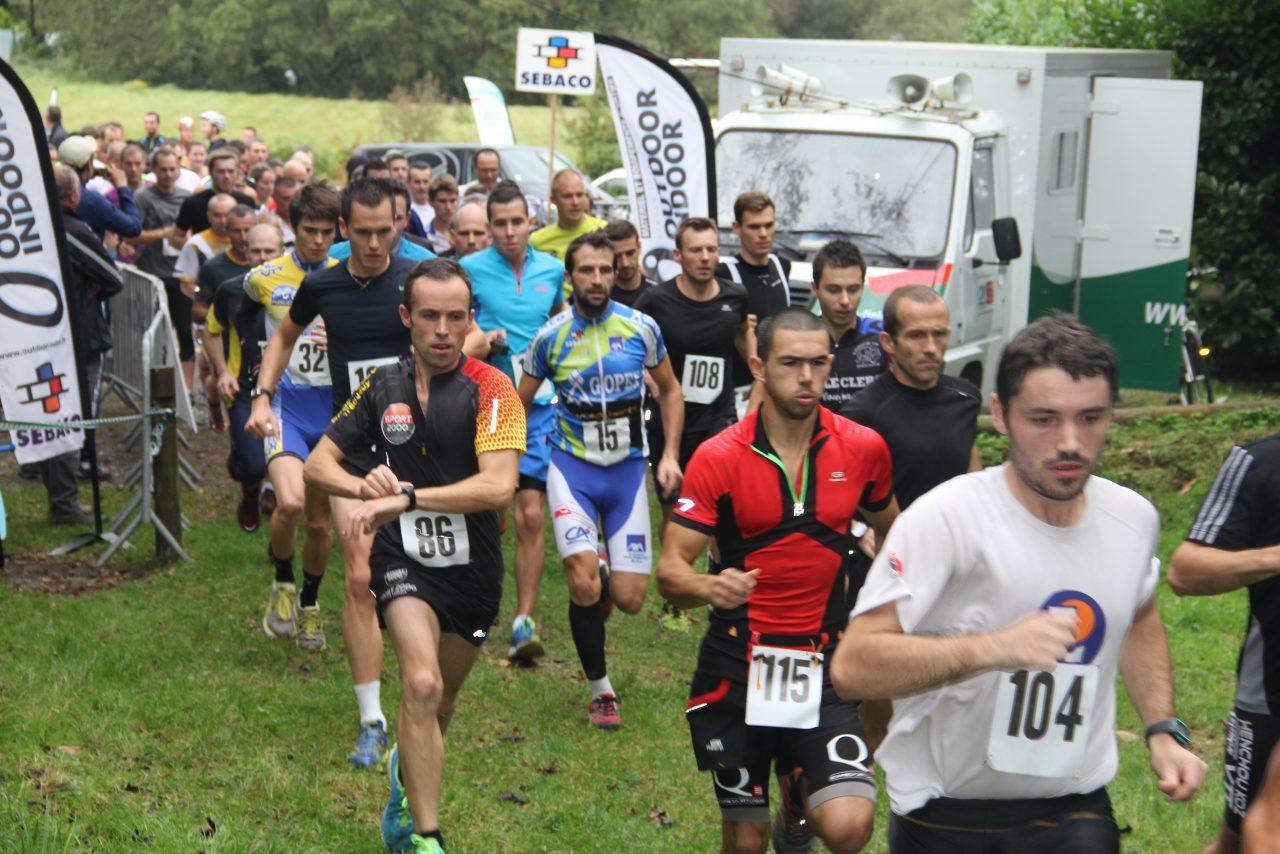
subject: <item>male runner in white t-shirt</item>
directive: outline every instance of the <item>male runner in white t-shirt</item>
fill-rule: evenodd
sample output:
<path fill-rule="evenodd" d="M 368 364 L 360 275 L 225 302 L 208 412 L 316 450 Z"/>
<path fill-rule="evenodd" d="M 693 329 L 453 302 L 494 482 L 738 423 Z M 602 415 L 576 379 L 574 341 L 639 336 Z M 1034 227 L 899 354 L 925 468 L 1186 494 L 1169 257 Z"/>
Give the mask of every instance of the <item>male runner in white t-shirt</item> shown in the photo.
<path fill-rule="evenodd" d="M 1111 350 L 1076 319 L 1061 316 L 1039 319 L 1017 335 L 1003 353 L 991 405 L 994 424 L 1010 438 L 1007 464 L 951 480 L 919 498 L 897 521 L 871 568 L 831 668 L 832 683 L 843 697 L 895 699 L 894 715 L 875 759 L 884 767 L 892 808 L 889 838 L 891 852 L 1010 850 L 1117 852 L 1120 838 L 1105 787 L 1116 773 L 1115 680 L 1117 668 L 1144 726 L 1158 787 L 1172 801 L 1187 800 L 1200 788 L 1207 766 L 1186 748 L 1187 726 L 1176 718 L 1168 644 L 1155 602 L 1159 521 L 1155 508 L 1138 494 L 1093 474 L 1106 439 L 1116 392 L 1116 365 Z"/>

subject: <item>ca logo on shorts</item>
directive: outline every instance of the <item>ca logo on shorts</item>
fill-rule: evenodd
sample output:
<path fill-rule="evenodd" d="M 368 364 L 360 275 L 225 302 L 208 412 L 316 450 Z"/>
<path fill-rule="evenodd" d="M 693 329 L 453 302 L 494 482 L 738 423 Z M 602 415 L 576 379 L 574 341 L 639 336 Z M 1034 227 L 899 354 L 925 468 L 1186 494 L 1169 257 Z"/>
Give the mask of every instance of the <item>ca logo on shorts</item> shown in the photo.
<path fill-rule="evenodd" d="M 1101 648 L 1106 636 L 1106 625 L 1105 616 L 1099 604 L 1087 594 L 1073 590 L 1061 590 L 1050 595 L 1041 607 L 1042 610 L 1075 609 L 1078 619 L 1076 642 L 1069 650 L 1065 662 L 1070 663 L 1091 664 Z"/>
<path fill-rule="evenodd" d="M 403 403 L 392 403 L 384 411 L 381 421 L 381 433 L 388 443 L 399 446 L 407 442 L 412 438 L 415 427 L 412 411 L 408 405 Z"/>

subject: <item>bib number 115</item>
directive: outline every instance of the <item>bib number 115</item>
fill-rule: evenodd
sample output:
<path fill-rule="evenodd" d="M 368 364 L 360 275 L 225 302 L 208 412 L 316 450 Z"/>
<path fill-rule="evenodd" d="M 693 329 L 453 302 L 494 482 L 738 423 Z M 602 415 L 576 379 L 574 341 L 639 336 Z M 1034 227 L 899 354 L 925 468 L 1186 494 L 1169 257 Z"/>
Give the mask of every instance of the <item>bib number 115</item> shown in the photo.
<path fill-rule="evenodd" d="M 808 729 L 817 727 L 822 691 L 822 655 L 810 651 L 764 646 L 754 646 L 752 652 L 747 689 L 746 723 L 750 725 Z"/>

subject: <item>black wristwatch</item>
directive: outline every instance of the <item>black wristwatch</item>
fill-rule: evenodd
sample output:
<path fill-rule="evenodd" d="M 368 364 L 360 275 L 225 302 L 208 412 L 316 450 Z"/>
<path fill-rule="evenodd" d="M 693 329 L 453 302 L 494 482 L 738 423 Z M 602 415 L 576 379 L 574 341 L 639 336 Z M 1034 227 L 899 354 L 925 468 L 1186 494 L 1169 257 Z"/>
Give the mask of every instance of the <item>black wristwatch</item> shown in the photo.
<path fill-rule="evenodd" d="M 1157 722 L 1146 729 L 1145 738 L 1147 744 L 1154 735 L 1163 734 L 1171 735 L 1181 746 L 1187 746 L 1190 742 L 1190 732 L 1186 723 L 1177 717 L 1172 717 Z"/>
<path fill-rule="evenodd" d="M 416 489 L 411 485 L 404 485 L 401 489 L 402 494 L 406 495 L 409 500 L 408 506 L 404 512 L 409 512 L 415 510 L 417 505 L 416 494 Z"/>
<path fill-rule="evenodd" d="M 261 386 L 255 386 L 251 391 L 249 395 L 250 399 L 253 400 L 259 397 L 266 397 L 270 400 L 273 396 L 274 392 Z"/>

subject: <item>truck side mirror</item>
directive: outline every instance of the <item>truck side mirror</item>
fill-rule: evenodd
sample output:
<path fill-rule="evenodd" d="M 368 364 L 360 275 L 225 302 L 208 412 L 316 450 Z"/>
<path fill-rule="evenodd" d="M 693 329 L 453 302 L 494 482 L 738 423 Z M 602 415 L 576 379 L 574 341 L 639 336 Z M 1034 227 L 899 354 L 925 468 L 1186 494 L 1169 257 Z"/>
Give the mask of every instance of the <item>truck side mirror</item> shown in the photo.
<path fill-rule="evenodd" d="M 1018 226 L 1016 219 L 1012 217 L 1006 217 L 993 220 L 991 226 L 996 254 L 1000 264 L 1004 264 L 1021 257 L 1022 251 Z"/>

